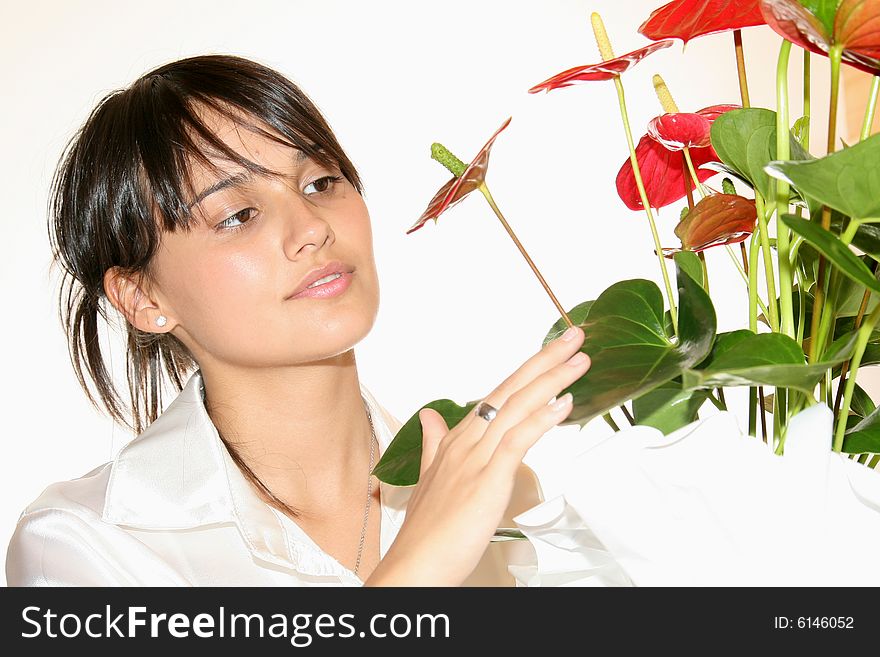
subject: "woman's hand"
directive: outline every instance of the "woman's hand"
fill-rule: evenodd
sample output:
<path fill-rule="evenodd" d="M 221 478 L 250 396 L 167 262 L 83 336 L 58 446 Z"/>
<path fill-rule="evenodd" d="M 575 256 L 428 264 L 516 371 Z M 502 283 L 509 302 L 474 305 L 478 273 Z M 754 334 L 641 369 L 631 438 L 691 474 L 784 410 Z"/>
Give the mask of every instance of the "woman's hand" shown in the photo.
<path fill-rule="evenodd" d="M 419 414 L 423 432 L 420 479 L 408 502 L 405 519 L 392 546 L 366 582 L 366 586 L 458 586 L 468 577 L 478 564 L 510 502 L 517 471 L 527 451 L 550 429 L 566 418 L 572 410 L 571 394 L 567 394 L 552 405 L 547 402 L 588 371 L 590 359 L 579 349 L 585 337 L 581 328 L 573 327 L 529 359 L 483 400 L 499 410 L 491 423 L 471 412 L 450 431 L 441 415 L 432 409 L 422 409 Z"/>

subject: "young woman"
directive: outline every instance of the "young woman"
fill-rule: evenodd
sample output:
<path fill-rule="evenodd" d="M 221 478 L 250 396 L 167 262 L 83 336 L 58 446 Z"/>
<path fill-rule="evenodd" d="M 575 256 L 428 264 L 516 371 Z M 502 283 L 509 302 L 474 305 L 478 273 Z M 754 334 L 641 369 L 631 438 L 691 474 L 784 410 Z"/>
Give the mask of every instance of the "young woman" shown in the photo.
<path fill-rule="evenodd" d="M 354 346 L 369 333 L 378 312 L 379 293 L 370 222 L 358 174 L 316 107 L 298 87 L 275 71 L 248 60 L 229 56 L 200 56 L 165 64 L 102 100 L 69 145 L 54 180 L 50 227 L 53 255 L 65 274 L 59 302 L 76 374 L 89 399 L 138 435 L 113 459 L 77 479 L 52 484 L 22 514 L 9 546 L 6 568 L 9 585 L 461 585 L 472 576 L 522 481 L 522 459 L 530 446 L 571 412 L 571 396 L 554 397 L 589 368 L 581 329 L 574 328 L 530 358 L 485 397 L 483 405 L 450 430 L 436 411 L 420 411 L 423 434 L 420 481 L 415 487 L 395 488 L 379 482 L 370 473 L 400 426 L 360 382 Z M 118 312 L 127 330 L 127 400 L 116 390 L 99 343 L 98 324 Z M 167 380 L 179 393 L 163 411 L 161 391 Z"/>

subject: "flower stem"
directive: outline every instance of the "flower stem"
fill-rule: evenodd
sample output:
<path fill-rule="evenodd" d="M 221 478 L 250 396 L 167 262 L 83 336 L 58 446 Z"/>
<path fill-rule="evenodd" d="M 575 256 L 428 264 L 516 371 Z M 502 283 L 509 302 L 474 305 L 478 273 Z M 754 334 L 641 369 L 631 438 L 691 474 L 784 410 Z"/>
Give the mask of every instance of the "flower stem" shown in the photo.
<path fill-rule="evenodd" d="M 848 220 L 848 222 L 840 237 L 842 243 L 848 246 L 852 241 L 861 224 L 864 222 L 854 217 Z"/>
<path fill-rule="evenodd" d="M 728 243 L 724 245 L 736 268 L 745 282 L 748 292 L 749 286 L 749 276 L 746 270 L 743 266 L 748 267 L 748 263 L 745 259 L 745 250 L 744 241 L 739 243 L 743 250 L 743 255 L 744 259 L 742 265 Z M 760 308 L 762 312 L 765 316 L 769 316 L 769 311 L 767 307 L 760 298 L 760 297 L 756 295 L 756 303 Z"/>
<path fill-rule="evenodd" d="M 706 196 L 701 182 L 698 177 L 690 155 L 689 148 L 685 147 L 682 152 L 683 152 L 684 159 L 690 175 L 694 182 L 696 188 L 702 197 Z"/>
<path fill-rule="evenodd" d="M 785 411 L 782 406 L 783 396 L 779 394 L 785 390 L 777 387 L 775 390 L 773 414 L 774 430 L 774 438 L 775 446 L 773 450 L 776 455 L 783 455 L 787 426 L 782 420 Z"/>
<path fill-rule="evenodd" d="M 827 137 L 827 150 L 828 154 L 834 153 L 836 141 L 836 131 L 842 49 L 841 45 L 835 45 L 830 48 L 829 53 L 831 72 L 831 89 L 829 105 L 829 113 Z M 815 337 L 818 330 L 822 311 L 828 287 L 828 277 L 826 273 L 826 261 L 821 252 L 818 259 L 818 270 L 816 291 L 814 297 L 813 314 L 811 328 L 811 338 L 810 361 L 814 362 L 820 355 Z M 821 216 L 821 225 L 823 229 L 830 230 L 831 211 L 828 207 L 824 205 Z"/>
<path fill-rule="evenodd" d="M 849 358 L 842 365 L 834 407 L 833 415 L 837 416 L 839 410 L 849 366 Z M 861 301 L 857 314 L 854 321 L 854 329 L 859 329 L 865 314 L 867 310 L 867 306 L 870 294 L 870 290 L 866 290 Z M 878 262 L 874 270 L 875 278 L 880 270 L 880 262 Z"/>
<path fill-rule="evenodd" d="M 757 333 L 757 318 L 758 294 L 757 269 L 760 236 L 755 232 L 760 232 L 760 225 L 751 235 L 749 243 L 748 265 L 747 269 L 748 277 L 748 305 L 749 327 L 752 332 Z M 760 411 L 763 424 L 763 413 L 761 388 L 750 387 L 748 400 L 749 406 L 749 435 L 757 435 L 756 421 L 758 412 Z M 769 311 L 765 309 L 764 313 L 765 317 L 769 317 Z"/>
<path fill-rule="evenodd" d="M 764 443 L 768 443 L 768 434 L 766 420 L 766 415 L 764 405 L 764 397 L 763 386 L 758 386 L 758 413 L 760 417 L 763 441 Z M 774 399 L 774 406 L 775 404 L 775 397 Z"/>
<path fill-rule="evenodd" d="M 770 311 L 769 319 L 772 332 L 779 332 L 779 326 L 778 305 L 776 299 L 776 288 L 772 254 L 769 241 L 768 226 L 763 197 L 757 191 L 755 195 L 757 213 L 760 230 L 760 240 L 764 266 L 768 296 L 768 300 L 767 304 Z"/>
<path fill-rule="evenodd" d="M 704 251 L 698 252 L 699 261 L 700 259 L 703 275 L 703 285 L 704 291 L 708 294 L 710 294 L 708 269 Z"/>
<path fill-rule="evenodd" d="M 874 75 L 860 134 L 860 141 L 863 141 L 869 137 L 876 108 L 880 86 L 880 76 Z M 834 407 L 834 415 L 837 416 L 841 401 L 841 398 L 850 363 L 847 359 L 842 365 Z M 865 314 L 871 290 L 866 289 L 863 294 L 859 309 L 854 322 L 854 328 L 858 329 Z M 875 278 L 880 272 L 880 262 L 878 262 L 874 271 Z M 858 227 L 857 223 L 852 233 L 853 237 Z"/>
<path fill-rule="evenodd" d="M 692 190 L 687 177 L 683 177 L 683 179 L 685 194 L 689 211 L 693 209 L 695 205 Z"/>
<path fill-rule="evenodd" d="M 829 273 L 826 268 L 824 259 L 820 252 L 818 262 L 818 266 L 813 305 L 813 312 L 811 320 L 810 335 L 810 348 L 809 359 L 812 363 L 818 358 L 820 353 L 818 341 L 821 321 L 822 309 L 824 307 L 826 294 L 829 284 Z"/>
<path fill-rule="evenodd" d="M 841 411 L 837 419 L 837 428 L 833 448 L 835 452 L 840 452 L 842 448 L 847 418 L 856 381 L 856 377 L 860 363 L 869 339 L 880 316 L 880 304 L 878 304 L 859 328 L 856 344 L 850 366 L 851 372 L 847 381 Z"/>
<path fill-rule="evenodd" d="M 486 184 L 482 183 L 479 188 L 482 193 L 500 221 L 535 274 L 566 323 L 568 327 L 572 327 L 573 323 L 545 280 L 522 244 L 512 229 L 495 203 Z"/>
<path fill-rule="evenodd" d="M 837 393 L 834 405 L 834 414 L 836 415 L 840 405 L 840 397 L 850 364 L 848 359 L 842 363 Z M 856 316 L 854 320 L 854 329 L 859 329 L 866 312 L 871 290 L 867 288 L 864 293 Z M 862 222 L 855 219 L 851 219 L 840 238 L 841 242 L 848 246 Z M 880 271 L 880 261 L 875 265 L 874 272 L 875 279 Z"/>
<path fill-rule="evenodd" d="M 823 353 L 826 345 L 826 339 L 829 334 L 836 319 L 835 314 L 840 285 L 840 278 L 833 275 L 837 273 L 832 271 L 832 279 L 829 284 L 828 292 L 825 296 L 822 312 L 822 316 L 820 320 L 818 333 L 811 338 L 817 342 L 817 351 L 819 354 Z"/>
<path fill-rule="evenodd" d="M 831 65 L 831 93 L 830 97 L 827 148 L 828 154 L 835 152 L 839 92 L 840 84 L 840 71 L 842 55 L 842 47 L 838 45 L 833 45 L 829 52 L 829 57 Z"/>
<path fill-rule="evenodd" d="M 626 105 L 624 89 L 619 74 L 613 78 L 617 94 L 621 116 L 630 154 L 630 159 L 633 170 L 634 177 L 650 227 L 670 309 L 670 313 L 674 334 L 678 334 L 677 310 L 671 284 L 653 214 L 645 189 L 635 152 L 635 147 L 630 126 Z M 591 12 L 591 23 L 600 55 L 604 61 L 614 58 L 613 51 L 601 17 L 597 12 Z"/>
<path fill-rule="evenodd" d="M 756 412 L 757 410 L 757 388 L 753 386 L 748 388 L 748 435 L 757 436 L 756 426 L 757 420 Z"/>
<path fill-rule="evenodd" d="M 808 151 L 810 142 L 811 108 L 811 52 L 803 48 L 803 116 L 806 124 L 802 143 L 804 149 Z"/>
<path fill-rule="evenodd" d="M 749 329 L 756 333 L 757 329 L 758 283 L 757 281 L 758 259 L 761 238 L 760 237 L 761 228 L 760 223 L 750 238 L 749 251 L 749 266 L 748 270 L 749 282 L 748 288 L 749 292 Z M 765 317 L 770 318 L 769 308 L 765 313 Z"/>
<path fill-rule="evenodd" d="M 797 275 L 798 279 L 799 306 L 796 339 L 799 345 L 803 346 L 804 331 L 804 327 L 806 316 L 806 292 L 804 287 L 806 282 L 799 271 Z"/>
<path fill-rule="evenodd" d="M 874 76 L 868 102 L 863 120 L 860 136 L 860 141 L 867 139 L 870 135 L 878 97 L 878 91 L 880 91 L 880 77 Z M 851 219 L 840 240 L 850 243 L 862 222 Z M 839 385 L 834 407 L 836 414 L 840 404 L 843 383 L 847 375 L 849 361 L 843 361 Z M 866 310 L 870 291 L 866 289 L 863 295 L 858 313 L 855 320 L 854 328 L 858 329 Z M 875 277 L 880 269 L 880 262 L 875 269 Z"/>
<path fill-rule="evenodd" d="M 817 327 L 816 331 L 811 333 L 811 356 L 820 357 L 824 350 L 827 337 L 830 331 L 833 337 L 834 316 L 841 276 L 836 270 L 827 270 L 824 274 L 821 292 L 822 301 L 818 324 L 814 315 L 813 326 Z M 842 53 L 839 46 L 834 46 L 829 53 L 831 61 L 831 99 L 830 103 L 827 147 L 829 154 L 834 151 L 835 145 L 841 57 Z M 860 224 L 853 218 L 840 238 L 843 243 L 848 245 Z M 829 376 L 821 382 L 822 399 L 831 406 Z M 826 230 L 830 229 L 831 209 L 824 205 L 821 217 L 822 227 Z M 826 264 L 820 254 L 819 267 L 820 273 Z M 821 289 L 817 284 L 817 297 Z M 816 308 L 814 303 L 814 314 Z"/>
<path fill-rule="evenodd" d="M 703 279 L 703 287 L 706 293 L 710 294 L 708 270 L 704 251 L 699 251 L 698 256 L 701 264 Z M 700 183 L 694 171 L 689 155 L 687 146 L 682 151 L 684 161 L 687 168 L 689 168 L 696 186 L 702 197 L 704 196 Z M 690 184 L 687 176 L 683 176 L 684 187 L 689 211 L 694 210 L 694 200 Z M 659 76 L 654 77 L 659 79 Z"/>
<path fill-rule="evenodd" d="M 616 432 L 620 431 L 619 427 L 613 419 L 609 412 L 602 415 L 603 420 Z"/>
<path fill-rule="evenodd" d="M 740 92 L 741 96 L 742 106 L 746 108 L 750 107 L 750 103 L 744 56 L 741 30 L 737 29 L 733 33 L 737 66 Z"/>
<path fill-rule="evenodd" d="M 781 332 L 794 339 L 794 327 L 792 297 L 793 278 L 789 256 L 790 242 L 790 230 L 782 221 L 783 215 L 787 213 L 789 206 L 789 184 L 781 180 L 776 180 L 776 214 L 777 250 L 779 274 L 781 326 Z M 777 102 L 776 135 L 776 160 L 790 160 L 790 136 L 788 86 L 788 71 L 789 57 L 792 45 L 790 41 L 783 40 L 778 59 L 776 87 Z"/>
<path fill-rule="evenodd" d="M 630 153 L 630 159 L 633 170 L 634 177 L 649 224 L 659 262 L 668 300 L 674 333 L 678 334 L 677 311 L 659 237 L 649 200 L 647 196 L 636 156 L 634 143 L 628 117 L 623 86 L 619 76 L 614 76 L 614 82 L 617 93 L 622 121 Z"/>
<path fill-rule="evenodd" d="M 869 100 L 866 109 L 860 134 L 860 141 L 867 139 L 870 134 L 872 126 L 878 98 L 878 92 L 880 92 L 880 76 L 876 75 L 873 77 L 871 89 L 869 95 Z"/>
<path fill-rule="evenodd" d="M 724 411 L 728 410 L 726 406 L 722 401 L 711 394 L 711 390 L 707 395 L 707 399 L 720 411 Z"/>

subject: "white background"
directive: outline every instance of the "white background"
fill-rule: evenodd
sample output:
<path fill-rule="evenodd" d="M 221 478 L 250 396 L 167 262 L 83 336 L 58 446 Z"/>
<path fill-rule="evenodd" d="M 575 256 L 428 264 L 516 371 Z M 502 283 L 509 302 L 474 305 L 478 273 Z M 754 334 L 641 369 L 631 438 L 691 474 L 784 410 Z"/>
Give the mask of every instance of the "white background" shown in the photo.
<path fill-rule="evenodd" d="M 440 141 L 468 161 L 508 115 L 514 120 L 495 143 L 488 181 L 494 197 L 565 308 L 594 297 L 616 280 L 641 277 L 661 282 L 645 215 L 628 211 L 615 195 L 614 178 L 627 153 L 612 82 L 592 83 L 534 96 L 527 88 L 564 69 L 599 59 L 589 25 L 589 11 L 601 11 L 618 55 L 648 43 L 635 30 L 661 0 L 592 0 L 392 2 L 241 0 L 121 2 L 32 0 L 4 6 L 0 34 L 5 64 L 0 71 L 3 154 L 1 160 L 3 256 L 0 260 L 2 380 L 3 494 L 0 504 L 0 546 L 5 547 L 21 510 L 52 481 L 77 477 L 111 458 L 132 436 L 93 409 L 75 381 L 57 311 L 57 272 L 50 272 L 46 205 L 50 177 L 64 145 L 100 98 L 161 63 L 201 53 L 237 53 L 277 68 L 302 87 L 324 113 L 362 176 L 373 222 L 382 304 L 374 330 L 356 349 L 362 379 L 382 403 L 403 421 L 432 398 L 450 397 L 462 403 L 480 397 L 536 350 L 558 314 L 535 277 L 481 196 L 476 194 L 415 233 L 404 235 L 449 174 L 428 156 L 431 142 Z M 651 87 L 651 74 L 662 73 L 683 112 L 739 100 L 731 35 L 723 33 L 660 51 L 624 76 L 636 140 L 650 118 L 662 112 Z M 723 248 L 707 253 L 720 331 L 744 326 L 746 291 Z M 778 37 L 765 26 L 744 31 L 753 104 L 771 107 Z M 547 498 L 554 494 L 553 461 L 608 428 L 599 419 L 579 434 L 574 427 L 560 427 L 546 435 L 526 459 L 539 473 Z M 814 58 L 814 126 L 822 126 L 828 61 Z M 672 247 L 679 205 L 659 213 L 663 245 Z M 108 331 L 117 375 L 122 373 L 122 341 Z M 792 56 L 792 76 L 798 77 L 800 54 Z M 823 130 L 816 128 L 812 143 L 824 143 Z M 791 118 L 801 110 L 795 98 Z"/>

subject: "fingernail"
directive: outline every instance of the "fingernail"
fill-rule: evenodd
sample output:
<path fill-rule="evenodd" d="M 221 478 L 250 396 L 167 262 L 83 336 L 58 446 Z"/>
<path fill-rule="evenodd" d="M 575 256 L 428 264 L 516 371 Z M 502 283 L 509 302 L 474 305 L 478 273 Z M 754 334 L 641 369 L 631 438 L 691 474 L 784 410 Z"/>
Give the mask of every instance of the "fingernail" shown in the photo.
<path fill-rule="evenodd" d="M 560 411 L 567 407 L 567 406 L 571 401 L 573 397 L 572 393 L 570 392 L 558 398 L 556 402 L 551 405 L 554 411 Z"/>
<path fill-rule="evenodd" d="M 579 331 L 578 327 L 574 326 L 570 326 L 562 335 L 562 340 L 566 342 L 572 341 L 577 335 Z"/>
<path fill-rule="evenodd" d="M 567 361 L 568 366 L 577 367 L 585 363 L 587 359 L 587 355 L 583 352 L 579 351 Z"/>

